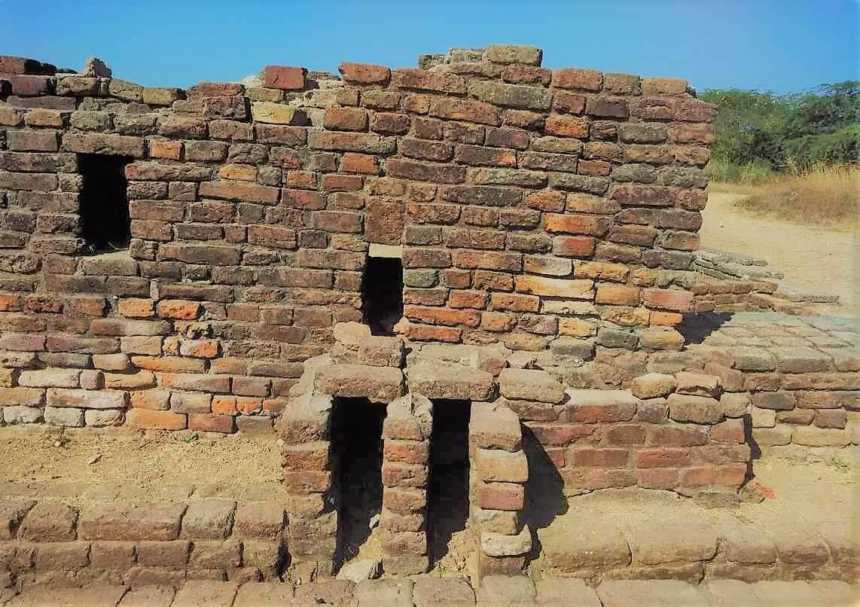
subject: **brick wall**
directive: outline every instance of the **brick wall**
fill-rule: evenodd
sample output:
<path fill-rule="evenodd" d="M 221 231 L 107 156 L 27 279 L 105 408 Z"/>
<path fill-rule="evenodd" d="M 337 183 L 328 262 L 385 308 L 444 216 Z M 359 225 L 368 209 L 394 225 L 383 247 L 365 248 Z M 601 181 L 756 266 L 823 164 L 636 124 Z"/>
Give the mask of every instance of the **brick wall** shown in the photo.
<path fill-rule="evenodd" d="M 301 361 L 329 349 L 333 323 L 362 319 L 361 277 L 371 247 L 399 245 L 404 269 L 404 336 L 409 339 L 480 344 L 499 342 L 514 350 L 542 350 L 556 345 L 586 360 L 603 351 L 680 349 L 684 338 L 673 328 L 690 308 L 695 274 L 691 269 L 703 207 L 713 108 L 692 96 L 685 81 L 542 67 L 540 49 L 497 45 L 480 52 L 456 52 L 422 59 L 425 70 L 342 63 L 340 79 L 294 67 L 267 66 L 260 88 L 228 83 L 201 83 L 187 90 L 144 87 L 98 74 L 55 74 L 51 65 L 4 57 L 0 86 L 0 405 L 4 423 L 44 421 L 70 426 L 128 423 L 136 427 L 227 432 L 270 424 L 302 370 Z M 125 156 L 131 239 L 128 250 L 92 256 L 81 236 L 79 153 Z"/>

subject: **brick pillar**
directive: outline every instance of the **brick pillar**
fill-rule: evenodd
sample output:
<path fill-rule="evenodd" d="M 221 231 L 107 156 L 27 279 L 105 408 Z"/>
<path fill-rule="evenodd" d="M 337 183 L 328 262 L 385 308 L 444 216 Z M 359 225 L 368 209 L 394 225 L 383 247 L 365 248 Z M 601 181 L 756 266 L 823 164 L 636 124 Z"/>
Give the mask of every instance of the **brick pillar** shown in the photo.
<path fill-rule="evenodd" d="M 525 559 L 532 546 L 530 529 L 520 521 L 525 502 L 525 484 L 528 479 L 528 465 L 525 453 L 522 449 L 522 433 L 518 417 L 508 406 L 498 403 L 472 402 L 469 435 L 471 500 L 470 505 L 472 523 L 480 536 L 480 546 L 478 558 L 478 577 L 495 574 L 513 574 L 524 569 Z"/>
<path fill-rule="evenodd" d="M 432 427 L 432 405 L 429 399 L 416 394 L 408 394 L 389 403 L 383 429 L 384 448 L 382 470 L 383 488 L 383 507 L 380 526 L 384 558 L 383 567 L 387 574 L 411 575 L 425 572 L 428 568 L 426 520 L 427 514 L 427 491 L 429 471 L 430 438 Z"/>
<path fill-rule="evenodd" d="M 295 582 L 306 582 L 318 576 L 331 575 L 337 540 L 337 515 L 331 469 L 330 445 L 331 415 L 333 404 L 332 397 L 314 394 L 311 390 L 289 402 L 278 425 L 279 434 L 284 443 L 282 450 L 288 519 L 287 546 L 291 559 L 288 574 Z"/>

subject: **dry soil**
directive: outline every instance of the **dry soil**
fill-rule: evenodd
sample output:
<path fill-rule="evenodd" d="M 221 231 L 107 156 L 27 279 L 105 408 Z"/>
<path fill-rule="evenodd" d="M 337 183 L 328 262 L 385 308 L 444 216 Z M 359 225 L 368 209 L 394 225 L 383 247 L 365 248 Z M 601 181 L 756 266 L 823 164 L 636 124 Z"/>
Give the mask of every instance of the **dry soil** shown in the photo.
<path fill-rule="evenodd" d="M 813 226 L 787 222 L 771 218 L 753 216 L 734 205 L 745 196 L 741 194 L 711 192 L 703 215 L 704 221 L 700 233 L 703 247 L 751 255 L 766 260 L 772 268 L 783 272 L 785 276 L 783 284 L 803 293 L 820 293 L 839 296 L 841 305 L 832 311 L 836 313 L 860 316 L 860 299 L 857 292 L 860 281 L 860 243 L 855 231 L 840 231 Z"/>

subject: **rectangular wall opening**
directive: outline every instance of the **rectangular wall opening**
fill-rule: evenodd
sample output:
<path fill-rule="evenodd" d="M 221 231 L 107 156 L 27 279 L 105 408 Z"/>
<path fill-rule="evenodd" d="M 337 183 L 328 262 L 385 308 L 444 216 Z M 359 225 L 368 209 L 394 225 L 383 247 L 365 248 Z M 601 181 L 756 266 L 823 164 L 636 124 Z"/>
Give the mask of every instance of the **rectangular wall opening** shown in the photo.
<path fill-rule="evenodd" d="M 107 252 L 128 248 L 130 237 L 130 222 L 125 167 L 132 159 L 128 157 L 92 154 L 78 154 L 79 171 L 83 178 L 83 186 L 80 196 L 80 212 L 82 235 L 91 251 L 95 253 Z"/>
<path fill-rule="evenodd" d="M 378 547 L 370 545 L 371 521 L 382 510 L 383 488 L 381 470 L 383 449 L 382 430 L 387 408 L 380 404 L 372 404 L 368 399 L 338 398 L 334 403 L 332 422 L 332 439 L 338 501 L 338 522 L 336 564 L 340 565 L 365 552 L 378 552 Z"/>
<path fill-rule="evenodd" d="M 470 507 L 469 498 L 469 460 L 468 431 L 470 415 L 470 401 L 434 400 L 433 405 L 433 423 L 431 443 L 428 495 L 428 548 L 431 565 L 438 565 L 446 569 L 463 569 L 474 550 L 473 539 L 467 528 Z"/>
<path fill-rule="evenodd" d="M 373 335 L 394 335 L 394 326 L 403 316 L 403 272 L 401 259 L 392 257 L 368 257 L 362 280 L 362 295 L 364 323 L 368 325 Z"/>

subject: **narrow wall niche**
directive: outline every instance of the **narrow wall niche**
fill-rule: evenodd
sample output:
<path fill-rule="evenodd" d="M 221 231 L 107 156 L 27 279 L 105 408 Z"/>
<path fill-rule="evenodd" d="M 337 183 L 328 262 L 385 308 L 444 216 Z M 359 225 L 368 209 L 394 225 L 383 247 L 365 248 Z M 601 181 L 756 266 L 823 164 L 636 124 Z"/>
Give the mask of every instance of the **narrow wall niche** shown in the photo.
<path fill-rule="evenodd" d="M 95 253 L 107 252 L 128 247 L 130 239 L 130 225 L 129 206 L 126 189 L 125 167 L 132 159 L 127 157 L 107 155 L 79 154 L 78 159 L 79 170 L 83 178 L 83 186 L 80 197 L 80 211 L 82 235 L 91 251 Z"/>
<path fill-rule="evenodd" d="M 403 272 L 401 259 L 392 257 L 368 257 L 362 280 L 362 298 L 365 324 L 369 326 L 373 335 L 394 335 L 394 325 L 402 318 L 403 310 Z"/>
<path fill-rule="evenodd" d="M 338 535 L 335 562 L 342 565 L 366 550 L 374 553 L 379 549 L 367 542 L 371 535 L 371 519 L 377 514 L 381 513 L 383 493 L 381 468 L 382 464 L 382 428 L 386 413 L 386 406 L 372 403 L 366 399 L 339 398 L 334 401 L 332 424 L 332 435 L 336 481 L 339 495 Z"/>
<path fill-rule="evenodd" d="M 469 515 L 469 460 L 468 431 L 471 405 L 469 401 L 435 400 L 433 404 L 433 426 L 431 441 L 428 498 L 428 547 L 431 566 L 440 564 L 440 561 L 450 561 L 450 567 L 458 567 L 464 555 L 472 552 L 471 537 L 466 529 Z"/>

